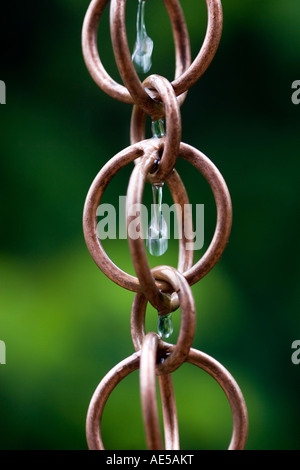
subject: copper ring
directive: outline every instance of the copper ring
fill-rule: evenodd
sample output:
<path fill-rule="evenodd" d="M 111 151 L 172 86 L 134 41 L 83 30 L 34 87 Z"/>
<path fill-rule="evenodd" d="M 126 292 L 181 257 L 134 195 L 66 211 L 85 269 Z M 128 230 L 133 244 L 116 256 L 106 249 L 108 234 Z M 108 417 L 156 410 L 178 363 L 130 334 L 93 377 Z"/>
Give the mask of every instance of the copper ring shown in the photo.
<path fill-rule="evenodd" d="M 151 116 L 156 115 L 158 110 L 150 100 L 148 95 L 143 88 L 132 63 L 127 37 L 125 24 L 125 12 L 126 2 L 123 0 L 111 0 L 111 31 L 112 41 L 116 62 L 123 81 L 135 103 Z M 206 34 L 203 44 L 197 56 L 194 61 L 185 72 L 175 79 L 172 83 L 176 96 L 178 96 L 185 92 L 195 84 L 207 69 L 211 62 L 215 54 L 219 44 L 222 32 L 223 20 L 222 6 L 220 0 L 206 0 L 208 12 L 208 22 Z M 172 14 L 169 13 L 172 21 Z"/>
<path fill-rule="evenodd" d="M 144 241 L 142 237 L 131 237 L 129 231 L 130 224 L 135 221 L 136 213 L 141 211 L 142 198 L 146 177 L 153 166 L 153 163 L 158 155 L 150 153 L 148 157 L 144 157 L 139 161 L 131 175 L 127 191 L 126 204 L 128 235 L 128 241 L 134 268 L 140 283 L 142 291 L 150 303 L 158 310 L 160 315 L 164 315 L 173 309 L 178 307 L 173 307 L 169 298 L 163 297 L 164 301 L 162 303 L 162 289 L 158 289 L 156 282 L 151 273 L 145 247 Z M 192 225 L 192 219 L 189 205 L 182 204 L 186 198 L 184 186 L 181 188 L 175 184 L 174 176 L 177 176 L 174 169 L 167 178 L 166 181 L 171 190 L 176 209 L 183 208 L 182 214 L 179 214 L 181 224 L 180 253 L 191 261 L 193 253 L 189 259 L 188 257 L 189 249 L 187 246 L 188 241 L 186 237 L 187 228 L 186 223 Z M 159 145 L 163 146 L 164 140 L 160 138 Z M 178 271 L 182 271 L 180 265 Z M 130 212 L 133 207 L 133 213 Z"/>
<path fill-rule="evenodd" d="M 206 0 L 208 15 L 208 20 L 206 34 L 201 49 L 189 68 L 179 77 L 175 79 L 172 83 L 174 90 L 177 96 L 187 91 L 196 83 L 209 67 L 218 49 L 222 33 L 223 25 L 223 13 L 221 0 Z"/>
<path fill-rule="evenodd" d="M 134 100 L 127 88 L 113 80 L 104 68 L 99 56 L 97 38 L 98 25 L 104 9 L 109 0 L 92 0 L 85 15 L 82 32 L 82 47 L 84 59 L 88 70 L 93 79 L 102 90 L 112 97 L 126 103 L 133 104 Z M 183 74 L 189 66 L 191 62 L 190 45 L 188 33 L 183 13 L 178 0 L 164 0 L 165 5 L 170 17 L 175 44 L 176 60 L 176 65 L 175 78 Z M 151 109 L 151 114 L 161 115 L 162 107 L 153 101 L 139 83 L 144 93 L 144 99 L 148 105 L 147 109 Z M 133 68 L 131 57 L 129 51 L 129 62 Z M 137 75 L 134 69 L 136 80 L 139 80 Z M 184 96 L 182 96 L 181 101 L 183 100 Z"/>
<path fill-rule="evenodd" d="M 105 450 L 101 433 L 101 423 L 103 411 L 106 403 L 110 395 L 116 386 L 128 375 L 139 368 L 140 360 L 140 351 L 134 354 L 120 362 L 112 369 L 108 372 L 98 385 L 93 395 L 89 405 L 86 421 L 86 435 L 88 447 L 91 450 Z"/>
<path fill-rule="evenodd" d="M 219 260 L 227 244 L 231 230 L 232 220 L 232 208 L 230 195 L 226 184 L 221 174 L 214 164 L 202 153 L 189 145 L 181 143 L 179 156 L 186 160 L 198 169 L 206 179 L 211 187 L 215 199 L 217 210 L 217 219 L 216 226 L 213 238 L 208 248 L 204 254 L 196 264 L 183 273 L 191 286 L 205 276 L 215 265 Z M 155 283 L 152 277 L 144 244 L 142 238 L 135 239 L 128 237 L 129 246 L 134 267 L 136 274 L 139 279 L 143 291 L 150 302 L 155 306 L 150 299 L 155 295 Z M 131 175 L 127 192 L 127 206 L 139 207 L 142 203 L 143 190 L 147 176 L 151 168 L 153 161 L 153 157 L 143 158 L 135 167 Z M 163 139 L 159 139 L 160 145 L 164 145 Z M 127 218 L 128 222 L 131 220 Z"/>
<path fill-rule="evenodd" d="M 96 213 L 104 192 L 111 179 L 125 166 L 140 157 L 146 158 L 147 155 L 156 156 L 161 146 L 161 140 L 150 139 L 129 147 L 120 152 L 104 165 L 94 180 L 90 188 L 86 198 L 83 215 L 83 230 L 86 243 L 92 257 L 97 265 L 107 277 L 122 287 L 134 292 L 141 292 L 141 286 L 138 278 L 125 272 L 115 265 L 107 255 L 97 234 L 97 228 Z M 189 204 L 188 198 L 183 184 L 177 172 L 174 170 L 169 176 L 166 181 L 172 194 L 175 203 L 184 210 L 184 206 Z M 178 271 L 184 271 L 190 268 L 193 262 L 193 250 L 186 250 L 186 243 L 187 239 L 182 238 L 179 243 Z M 159 308 L 163 308 L 165 296 L 160 294 L 160 290 L 166 291 L 167 287 L 166 283 L 158 282 L 153 295 L 157 299 L 152 302 Z"/>
<path fill-rule="evenodd" d="M 195 304 L 193 295 L 190 287 L 183 275 L 174 269 L 168 266 L 159 266 L 152 269 L 152 273 L 154 278 L 167 281 L 178 295 L 181 312 L 181 318 L 180 329 L 176 345 L 171 355 L 164 359 L 163 363 L 157 364 L 156 371 L 157 375 L 168 374 L 173 372 L 180 367 L 188 355 L 193 342 L 195 331 L 196 321 Z M 145 336 L 145 318 L 147 302 L 145 296 L 141 293 L 135 294 L 131 312 L 131 334 L 134 347 L 136 351 L 142 348 Z M 162 340 L 159 344 L 166 345 Z"/>
<path fill-rule="evenodd" d="M 191 349 L 187 358 L 186 362 L 193 364 L 202 369 L 215 379 L 222 388 L 226 395 L 231 408 L 233 419 L 233 429 L 231 439 L 228 450 L 243 450 L 246 444 L 248 431 L 248 415 L 246 405 L 241 390 L 232 375 L 217 361 L 208 355 L 195 349 Z M 110 371 L 102 380 L 99 384 L 94 393 L 89 406 L 86 423 L 86 433 L 89 450 L 104 450 L 104 447 L 101 434 L 101 421 L 104 408 L 107 401 L 114 388 L 124 378 L 139 367 L 141 350 L 121 362 Z M 165 349 L 172 352 L 172 345 Z"/>
<path fill-rule="evenodd" d="M 221 387 L 225 393 L 229 402 L 231 408 L 233 419 L 233 430 L 228 450 L 243 450 L 246 444 L 248 432 L 248 416 L 247 409 L 243 395 L 238 385 L 233 377 L 226 368 L 217 361 L 208 355 L 195 349 L 191 348 L 189 355 L 186 362 L 193 364 L 205 371 L 215 379 Z"/>
<path fill-rule="evenodd" d="M 160 450 L 164 449 L 160 431 L 158 409 L 156 393 L 156 377 L 155 372 L 158 341 L 158 337 L 155 333 L 151 332 L 146 335 L 144 340 L 141 352 L 140 365 L 140 388 L 143 417 L 147 446 L 149 450 Z M 165 391 L 170 392 L 172 396 L 171 400 L 166 401 L 171 405 L 171 409 L 167 408 L 163 405 L 164 417 L 167 423 L 169 416 L 172 421 L 168 427 L 172 433 L 171 442 L 166 444 L 166 450 L 179 450 L 179 438 L 177 416 L 172 379 L 170 375 L 160 377 L 160 387 Z M 165 397 L 163 393 L 162 401 Z"/>
<path fill-rule="evenodd" d="M 128 375 L 139 368 L 140 362 L 141 350 L 117 364 L 101 381 L 97 387 L 93 395 L 89 405 L 86 421 L 86 436 L 89 450 L 105 450 L 101 433 L 101 423 L 103 411 L 106 403 L 110 395 L 116 386 Z M 165 446 L 167 450 L 174 450 L 179 448 L 179 441 L 177 415 L 173 385 L 171 376 L 165 376 L 159 379 L 159 384 L 161 396 L 161 400 L 163 411 L 163 416 L 165 439 Z"/>
<path fill-rule="evenodd" d="M 148 181 L 154 183 L 159 183 L 163 182 L 175 166 L 180 146 L 181 138 L 181 120 L 180 109 L 173 88 L 167 79 L 158 75 L 151 75 L 144 80 L 143 85 L 146 88 L 157 90 L 159 98 L 163 103 L 165 107 L 166 128 L 167 132 L 166 137 L 166 141 L 163 152 L 159 162 L 158 168 L 155 172 L 148 175 Z M 145 123 L 146 114 L 141 109 L 141 113 L 137 113 L 133 110 L 133 116 L 138 117 L 139 121 L 131 120 L 131 133 L 133 133 L 136 126 L 138 130 L 141 124 Z M 135 139 L 136 142 L 143 139 Z M 138 107 L 135 105 L 134 109 Z"/>
<path fill-rule="evenodd" d="M 177 414 L 176 403 L 173 384 L 172 377 L 169 373 L 158 377 L 159 388 L 160 392 L 162 408 L 163 416 L 164 429 L 165 447 L 166 450 L 180 450 L 179 435 L 178 423 Z"/>

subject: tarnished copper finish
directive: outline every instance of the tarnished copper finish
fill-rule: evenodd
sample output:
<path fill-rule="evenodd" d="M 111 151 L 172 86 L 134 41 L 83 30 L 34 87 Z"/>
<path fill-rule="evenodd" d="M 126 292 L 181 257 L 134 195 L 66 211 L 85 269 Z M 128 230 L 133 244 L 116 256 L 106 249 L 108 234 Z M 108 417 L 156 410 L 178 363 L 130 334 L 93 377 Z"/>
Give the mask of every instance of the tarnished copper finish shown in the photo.
<path fill-rule="evenodd" d="M 158 377 L 159 388 L 160 392 L 163 415 L 164 430 L 165 448 L 167 450 L 180 450 L 180 444 L 177 413 L 176 404 L 173 383 L 171 374 L 166 375 L 162 375 Z"/>
<path fill-rule="evenodd" d="M 246 445 L 248 433 L 248 413 L 244 398 L 240 388 L 233 377 L 226 368 L 217 361 L 208 355 L 195 349 L 190 349 L 189 353 L 185 361 L 198 367 L 206 372 L 217 381 L 225 393 L 230 404 L 233 420 L 233 430 L 228 450 L 243 450 Z M 157 410 L 157 406 L 154 394 L 154 368 L 153 357 L 154 353 L 157 349 L 157 342 L 155 333 L 147 333 L 143 344 L 142 355 L 145 354 L 145 363 L 143 369 L 141 365 L 141 392 L 143 408 L 143 415 L 147 439 L 150 450 L 159 450 L 159 448 L 154 445 L 159 442 L 159 429 L 156 422 Z M 164 347 L 165 353 L 173 353 L 176 347 L 165 344 Z"/>
<path fill-rule="evenodd" d="M 155 90 L 158 92 L 159 100 L 165 105 L 165 114 L 167 135 L 162 156 L 161 156 L 158 168 L 154 173 L 148 174 L 148 181 L 155 183 L 162 183 L 167 177 L 173 169 L 175 165 L 179 151 L 181 139 L 181 118 L 179 105 L 173 89 L 170 83 L 166 78 L 156 75 L 151 75 L 144 80 L 143 85 L 146 88 L 150 88 Z M 140 123 L 135 121 L 131 122 L 131 133 L 135 133 L 134 128 L 135 126 L 139 131 L 130 138 L 136 142 L 143 139 L 139 139 L 140 130 L 139 130 L 140 124 L 145 123 L 145 113 L 143 117 L 139 112 L 138 117 Z M 135 112 L 132 116 L 136 116 Z"/>
<path fill-rule="evenodd" d="M 144 340 L 141 352 L 140 367 L 140 389 L 143 417 L 147 446 L 149 450 L 160 450 L 164 449 L 160 431 L 159 419 L 156 392 L 156 377 L 155 373 L 158 341 L 159 339 L 155 333 L 151 332 L 146 335 Z M 177 416 L 173 386 L 171 375 L 160 377 L 160 387 L 163 391 L 162 396 L 163 415 L 165 424 L 166 442 L 166 450 L 179 450 L 179 438 Z"/>
<path fill-rule="evenodd" d="M 248 415 L 246 406 L 243 395 L 237 383 L 228 370 L 217 361 L 208 355 L 195 349 L 191 349 L 185 361 L 197 366 L 205 371 L 215 379 L 225 392 L 231 408 L 233 419 L 233 429 L 231 439 L 228 450 L 244 450 L 247 441 L 248 429 Z M 139 368 L 140 363 L 141 351 L 138 351 L 114 367 L 101 381 L 95 391 L 91 400 L 88 410 L 86 422 L 86 433 L 89 450 L 104 450 L 104 446 L 101 433 L 101 423 L 103 411 L 106 403 L 111 393 L 120 381 L 133 371 Z M 171 437 L 178 434 L 176 428 L 177 422 L 174 402 L 172 396 L 170 410 L 171 415 L 169 418 L 170 424 L 174 428 L 168 430 L 169 439 L 173 439 L 172 444 L 169 448 L 177 449 L 177 438 Z M 149 410 L 144 410 L 147 416 L 152 412 L 156 413 L 155 408 L 155 403 L 148 401 Z M 174 348 L 171 344 L 165 347 L 164 354 L 172 352 Z M 150 375 L 150 371 L 144 370 L 143 377 Z M 153 426 L 153 432 L 159 432 L 159 429 Z M 168 413 L 168 406 L 164 411 Z M 152 381 L 153 379 L 153 367 L 152 369 Z M 147 404 L 145 401 L 144 405 L 146 408 Z"/>
<path fill-rule="evenodd" d="M 179 297 L 179 303 L 181 311 L 181 318 L 180 329 L 176 345 L 172 353 L 161 363 L 157 364 L 156 371 L 157 375 L 168 374 L 173 372 L 180 367 L 185 360 L 188 354 L 194 338 L 196 323 L 195 304 L 191 289 L 183 275 L 174 269 L 168 266 L 159 266 L 151 270 L 153 277 L 159 279 L 167 281 L 172 287 Z M 142 293 L 137 293 L 134 298 L 131 314 L 131 335 L 135 350 L 138 350 L 142 348 L 145 336 L 145 316 L 147 303 L 146 298 Z M 167 344 L 161 341 L 162 345 Z"/>
<path fill-rule="evenodd" d="M 208 13 L 208 21 L 205 39 L 199 52 L 189 68 L 179 77 L 175 79 L 172 83 L 175 92 L 177 96 L 191 88 L 201 77 L 205 72 L 211 63 L 215 55 L 219 45 L 222 33 L 223 25 L 223 13 L 221 0 L 206 0 L 206 2 Z"/>
<path fill-rule="evenodd" d="M 145 244 L 142 237 L 136 238 L 132 238 L 128 232 L 128 240 L 133 264 L 143 292 L 149 301 L 159 312 L 162 315 L 168 312 L 169 305 L 165 306 L 161 301 L 161 293 L 158 289 L 155 281 L 150 271 L 148 259 L 145 248 Z M 136 217 L 135 213 L 141 211 L 143 190 L 147 176 L 153 166 L 156 156 L 153 154 L 147 158 L 143 157 L 132 172 L 128 187 L 126 200 L 127 226 L 129 227 L 131 223 Z M 186 224 L 191 224 L 191 217 L 186 217 L 184 212 L 188 211 L 188 215 L 191 215 L 189 206 L 185 206 L 183 203 L 186 199 L 186 194 L 183 186 L 181 187 L 178 186 L 172 194 L 175 203 L 179 201 L 182 212 L 178 220 L 182 224 L 181 229 L 182 235 L 180 241 L 182 255 L 187 255 L 189 250 L 187 244 L 189 241 L 186 234 L 190 233 Z M 166 180 L 167 183 L 170 188 L 176 186 L 169 183 L 174 181 L 175 172 L 173 171 Z M 133 216 L 131 213 L 132 206 L 134 210 Z"/>
<path fill-rule="evenodd" d="M 186 160 L 198 169 L 206 179 L 210 185 L 214 195 L 217 209 L 217 220 L 216 227 L 213 238 L 207 250 L 201 258 L 197 261 L 195 265 L 183 273 L 191 286 L 205 276 L 215 265 L 219 260 L 227 244 L 231 230 L 232 220 L 232 208 L 230 195 L 226 184 L 221 174 L 214 164 L 202 153 L 189 145 L 181 143 L 179 156 Z M 152 299 L 155 294 L 155 282 L 151 275 L 143 238 L 134 238 L 128 237 L 129 246 L 135 271 L 145 294 L 155 308 L 156 306 Z M 142 204 L 143 190 L 147 176 L 153 164 L 153 155 L 148 158 L 143 158 L 135 167 L 131 175 L 127 192 L 127 207 L 138 207 Z M 130 223 L 130 218 L 128 217 L 126 222 Z M 162 143 L 164 139 L 159 139 Z"/>
<path fill-rule="evenodd" d="M 112 42 L 116 61 L 122 79 L 130 94 L 134 98 L 134 103 L 140 107 L 155 120 L 162 116 L 156 106 L 154 101 L 149 100 L 149 97 L 142 85 L 132 63 L 126 32 L 125 23 L 125 12 L 126 2 L 123 0 L 111 0 L 111 23 L 110 21 Z M 223 22 L 222 6 L 220 0 L 206 0 L 208 11 L 208 22 L 206 35 L 202 46 L 197 56 L 192 64 L 185 72 L 175 79 L 172 83 L 176 96 L 178 96 L 185 92 L 198 81 L 210 64 L 217 50 L 221 37 Z M 173 11 L 169 11 L 171 22 L 173 17 Z"/>
<path fill-rule="evenodd" d="M 127 88 L 113 80 L 104 68 L 99 56 L 97 36 L 98 26 L 104 9 L 109 0 L 92 0 L 85 15 L 82 32 L 82 49 L 84 58 L 88 71 L 98 86 L 110 96 L 123 102 L 133 104 L 134 100 Z M 189 66 L 191 62 L 190 46 L 188 33 L 183 13 L 178 0 L 164 0 L 166 8 L 169 14 L 175 43 L 176 65 L 175 78 L 183 74 Z M 160 117 L 163 111 L 163 107 L 151 99 L 142 87 L 137 74 L 134 69 L 131 58 L 129 50 L 128 65 L 135 77 L 135 80 L 138 81 L 143 92 L 146 108 L 151 110 L 152 117 Z M 125 24 L 124 22 L 123 27 L 126 37 Z M 114 23 L 113 18 L 110 22 Z M 185 95 L 181 99 L 181 103 L 182 101 Z M 111 19 L 113 17 L 111 12 Z"/>
<path fill-rule="evenodd" d="M 228 450 L 243 450 L 246 444 L 248 429 L 248 415 L 242 392 L 229 372 L 213 358 L 192 348 L 196 322 L 195 305 L 191 286 L 204 277 L 220 259 L 228 241 L 232 222 L 231 200 L 225 181 L 216 166 L 202 153 L 189 145 L 181 143 L 181 120 L 179 108 L 189 90 L 206 70 L 214 56 L 220 40 L 223 19 L 221 0 L 206 0 L 208 12 L 208 24 L 204 42 L 195 60 L 191 65 L 189 37 L 179 0 L 163 0 L 170 18 L 175 44 L 176 70 L 173 83 L 158 75 L 149 76 L 142 84 L 133 66 L 127 40 L 125 20 L 126 0 L 111 0 L 110 15 L 111 38 L 118 68 L 126 88 L 116 82 L 108 75 L 99 58 L 97 42 L 97 30 L 100 19 L 108 0 L 92 0 L 85 17 L 82 35 L 83 54 L 87 67 L 96 83 L 109 95 L 126 103 L 134 104 L 131 122 L 131 146 L 120 152 L 104 166 L 95 179 L 88 193 L 84 207 L 83 224 L 85 240 L 92 257 L 103 273 L 119 285 L 136 293 L 131 311 L 131 335 L 136 352 L 113 368 L 97 386 L 89 406 L 86 423 L 86 432 L 89 449 L 104 450 L 101 432 L 101 423 L 104 407 L 110 395 L 118 383 L 134 370 L 140 368 L 140 387 L 143 417 L 148 448 L 152 450 L 164 449 L 160 428 L 156 392 L 156 375 L 159 384 L 163 413 L 165 448 L 171 450 L 179 450 L 179 436 L 175 396 L 171 374 L 185 362 L 193 364 L 210 374 L 224 390 L 231 407 L 233 419 L 233 429 Z M 160 266 L 150 269 L 145 249 L 143 237 L 130 237 L 129 226 L 141 206 L 145 181 L 158 184 L 166 182 L 171 192 L 177 211 L 177 219 L 181 224 L 182 237 L 179 242 L 178 270 L 169 266 Z M 129 275 L 113 263 L 107 255 L 98 237 L 96 215 L 105 188 L 120 169 L 132 162 L 136 163 L 127 189 L 127 220 L 129 245 L 134 267 L 137 277 Z M 188 237 L 193 235 L 192 215 L 185 187 L 174 167 L 178 157 L 183 158 L 199 170 L 211 187 L 217 208 L 216 227 L 212 241 L 203 256 L 193 265 L 193 243 Z M 145 333 L 145 316 L 148 301 L 156 308 L 159 316 L 180 308 L 181 312 L 180 331 L 175 345 L 163 342 L 155 332 Z M 165 138 L 145 140 L 145 122 L 147 113 L 153 121 L 166 116 L 167 132 Z M 130 211 L 134 206 L 135 212 L 134 216 Z"/>
<path fill-rule="evenodd" d="M 190 285 L 197 283 L 201 279 L 218 263 L 228 243 L 232 225 L 232 206 L 230 194 L 225 181 L 221 173 L 208 157 L 198 150 L 191 146 L 186 144 L 181 144 L 180 152 L 180 156 L 191 164 L 200 171 L 211 187 L 215 200 L 217 212 L 216 228 L 211 243 L 201 258 L 187 271 L 184 274 Z"/>
<path fill-rule="evenodd" d="M 146 118 L 147 116 L 145 112 L 138 106 L 133 106 L 131 118 L 130 129 L 130 141 L 131 145 L 133 145 L 145 139 L 145 128 Z"/>
<path fill-rule="evenodd" d="M 105 450 L 101 432 L 101 425 L 103 410 L 110 395 L 118 384 L 128 375 L 139 368 L 140 364 L 141 351 L 139 351 L 119 363 L 101 380 L 94 393 L 90 402 L 87 414 L 86 423 L 86 433 L 88 448 L 91 450 Z M 165 446 L 166 450 L 172 450 L 179 449 L 179 438 L 176 406 L 172 381 L 171 376 L 165 376 L 159 379 L 159 386 L 161 395 L 161 399 L 163 411 L 163 417 L 165 441 Z M 159 424 L 154 430 L 159 436 L 156 440 L 160 439 L 160 448 L 163 448 L 159 427 Z M 154 407 L 152 403 L 151 411 Z"/>
<path fill-rule="evenodd" d="M 98 237 L 97 232 L 97 226 L 96 213 L 105 189 L 113 177 L 125 166 L 140 157 L 147 160 L 149 158 L 152 163 L 157 157 L 158 153 L 163 144 L 163 139 L 150 139 L 129 147 L 119 153 L 104 165 L 94 180 L 87 195 L 83 215 L 83 228 L 86 244 L 94 261 L 104 274 L 120 286 L 132 291 L 137 292 L 141 291 L 139 279 L 125 272 L 113 263 L 106 253 L 101 242 Z M 183 184 L 177 172 L 173 171 L 166 181 L 177 208 L 181 207 L 182 212 L 184 215 L 185 206 L 188 207 L 189 201 Z M 193 250 L 186 250 L 186 243 L 189 239 L 184 236 L 179 241 L 179 246 L 178 271 L 184 271 L 192 266 L 193 260 Z M 153 304 L 162 310 L 164 308 L 169 309 L 169 298 L 159 292 L 162 290 L 167 291 L 168 286 L 164 283 L 158 282 L 153 295 Z M 187 218 L 186 223 L 190 224 L 188 230 L 192 230 L 192 221 Z"/>

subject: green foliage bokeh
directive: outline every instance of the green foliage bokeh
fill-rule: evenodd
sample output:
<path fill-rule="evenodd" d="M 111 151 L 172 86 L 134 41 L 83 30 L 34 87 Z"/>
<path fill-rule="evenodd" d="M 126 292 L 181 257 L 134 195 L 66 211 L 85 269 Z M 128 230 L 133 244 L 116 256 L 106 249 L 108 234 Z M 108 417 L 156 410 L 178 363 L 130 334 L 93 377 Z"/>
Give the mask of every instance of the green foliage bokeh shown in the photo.
<path fill-rule="evenodd" d="M 0 365 L 0 449 L 86 449 L 85 420 L 88 404 L 96 385 L 114 365 L 133 352 L 130 334 L 130 312 L 133 296 L 110 281 L 97 269 L 85 245 L 82 230 L 82 209 L 89 186 L 102 166 L 119 151 L 128 146 L 131 106 L 115 101 L 98 88 L 87 72 L 81 53 L 81 27 L 89 1 L 54 0 L 44 3 L 30 0 L 17 6 L 6 4 L 1 39 L 1 62 L 0 77 L 7 85 L 7 103 L 0 108 L 0 170 L 1 175 L 0 338 L 7 346 L 7 365 Z M 203 151 L 221 170 L 231 193 L 234 217 L 230 242 L 219 264 L 193 288 L 197 309 L 197 329 L 194 346 L 218 359 L 235 377 L 245 395 L 249 416 L 248 449 L 300 449 L 299 413 L 300 367 L 291 362 L 291 343 L 299 337 L 299 254 L 298 250 L 299 206 L 299 136 L 300 108 L 291 103 L 291 83 L 299 78 L 300 6 L 297 0 L 225 0 L 224 5 L 224 29 L 219 49 L 209 69 L 188 94 L 182 109 L 182 140 Z M 174 375 L 182 449 L 226 449 L 231 435 L 231 413 L 224 394 L 209 376 L 192 366 L 184 365 Z M 145 445 L 139 398 L 138 373 L 132 373 L 112 394 L 103 417 L 103 435 L 107 449 L 144 449 Z M 172 79 L 174 68 L 174 49 L 170 25 L 161 0 L 149 0 L 147 7 L 147 31 L 154 41 L 153 66 L 151 71 Z M 183 161 L 177 164 L 192 203 L 205 204 L 205 249 L 211 238 L 214 226 L 214 201 L 203 178 Z M 202 43 L 206 27 L 205 2 L 181 0 L 190 34 L 193 58 Z M 99 48 L 103 63 L 111 75 L 119 82 L 110 41 L 108 14 L 106 10 L 99 28 Z M 110 240 L 103 244 L 114 262 L 133 275 L 127 240 Z M 110 184 L 105 197 L 114 204 L 125 192 L 131 167 L 126 169 Z M 135 37 L 136 0 L 127 4 L 128 36 L 131 48 Z M 150 259 L 151 264 L 177 264 L 177 245 L 171 242 L 169 252 L 161 259 Z M 155 327 L 155 313 L 149 309 L 149 328 Z M 174 314 L 175 336 L 179 320 L 179 311 Z"/>

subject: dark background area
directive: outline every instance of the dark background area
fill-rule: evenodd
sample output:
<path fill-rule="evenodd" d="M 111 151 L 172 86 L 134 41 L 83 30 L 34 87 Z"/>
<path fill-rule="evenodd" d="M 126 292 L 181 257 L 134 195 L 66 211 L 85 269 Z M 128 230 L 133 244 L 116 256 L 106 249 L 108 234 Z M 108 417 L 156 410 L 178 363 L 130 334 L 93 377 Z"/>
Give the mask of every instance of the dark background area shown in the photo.
<path fill-rule="evenodd" d="M 0 274 L 0 339 L 6 343 L 7 365 L 0 365 L 0 449 L 86 449 L 85 420 L 89 401 L 98 382 L 114 365 L 133 352 L 130 334 L 130 312 L 133 296 L 110 281 L 96 267 L 85 245 L 82 230 L 82 214 L 85 197 L 94 178 L 103 165 L 118 152 L 129 145 L 131 106 L 114 100 L 97 87 L 87 72 L 81 52 L 81 27 L 90 1 L 53 0 L 49 2 L 26 1 L 1 7 L 0 79 L 6 81 L 7 103 L 0 108 L 1 239 Z M 291 102 L 293 80 L 299 80 L 300 5 L 298 0 L 225 0 L 224 5 L 224 27 L 220 47 L 209 69 L 188 94 L 182 109 L 182 140 L 204 152 L 217 166 L 225 178 L 232 197 L 234 219 L 230 241 L 220 263 L 193 288 L 197 309 L 197 329 L 194 346 L 216 358 L 232 373 L 243 391 L 249 414 L 249 435 L 247 449 L 300 449 L 299 418 L 300 367 L 291 363 L 292 342 L 300 337 L 299 308 L 299 135 L 300 107 Z M 230 439 L 232 423 L 230 409 L 224 393 L 208 375 L 192 366 L 184 365 L 174 375 L 182 449 L 225 449 Z M 106 449 L 146 449 L 140 407 L 138 373 L 134 373 L 120 384 L 111 396 L 103 417 L 103 436 Z M 152 72 L 172 79 L 174 72 L 174 46 L 168 18 L 161 0 L 147 0 L 147 32 L 154 41 Z M 189 165 L 178 160 L 178 169 L 186 186 L 191 202 L 205 204 L 205 246 L 195 257 L 201 257 L 214 231 L 215 209 L 213 198 L 203 178 Z M 197 54 L 206 30 L 206 2 L 181 0 L 190 34 L 193 58 Z M 99 30 L 99 50 L 104 66 L 116 80 L 120 81 L 113 57 L 106 9 Z M 133 272 L 126 240 L 110 240 L 103 244 L 113 261 L 128 272 Z M 107 189 L 104 200 L 116 204 L 120 195 L 125 195 L 131 166 L 119 174 Z M 127 1 L 127 27 L 129 44 L 134 47 L 137 0 Z M 149 257 L 151 264 L 177 265 L 177 243 L 171 241 L 169 251 L 160 259 Z M 155 327 L 156 315 L 148 309 L 149 328 Z M 174 342 L 180 316 L 179 311 L 174 314 Z"/>

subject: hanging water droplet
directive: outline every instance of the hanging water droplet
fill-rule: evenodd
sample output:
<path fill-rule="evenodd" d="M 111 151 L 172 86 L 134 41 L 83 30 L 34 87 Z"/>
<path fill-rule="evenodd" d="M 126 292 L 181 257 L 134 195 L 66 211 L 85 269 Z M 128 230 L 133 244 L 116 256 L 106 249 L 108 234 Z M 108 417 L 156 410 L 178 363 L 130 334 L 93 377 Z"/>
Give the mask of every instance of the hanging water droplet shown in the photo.
<path fill-rule="evenodd" d="M 135 68 L 137 72 L 146 73 L 149 71 L 152 65 L 152 60 L 151 60 L 153 48 L 153 42 L 151 38 L 147 35 L 145 24 L 145 8 L 146 0 L 138 0 L 137 27 L 137 37 L 132 56 L 132 60 L 134 64 Z"/>
<path fill-rule="evenodd" d="M 153 195 L 152 216 L 149 226 L 148 230 L 147 245 L 149 251 L 151 255 L 156 256 L 160 256 L 164 254 L 167 250 L 168 246 L 168 229 L 166 221 L 162 213 L 162 194 L 163 184 L 159 185 L 154 184 L 152 185 Z"/>
<path fill-rule="evenodd" d="M 165 131 L 165 127 L 164 120 L 162 119 L 160 119 L 156 121 L 152 121 L 151 127 L 152 131 L 153 137 L 158 138 L 164 137 L 166 135 Z"/>
<path fill-rule="evenodd" d="M 159 316 L 158 318 L 158 322 L 157 326 L 158 332 L 161 337 L 166 339 L 170 337 L 172 335 L 173 331 L 173 326 L 172 317 L 171 313 L 164 316 Z"/>

